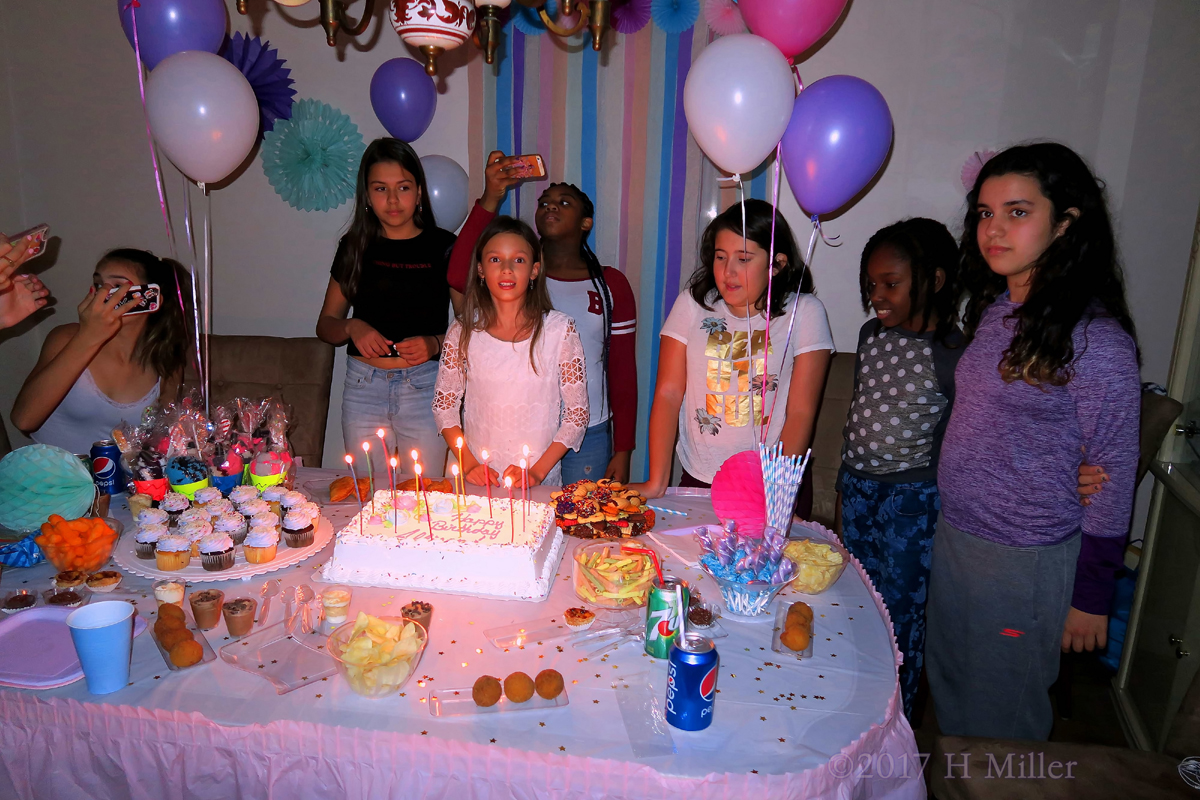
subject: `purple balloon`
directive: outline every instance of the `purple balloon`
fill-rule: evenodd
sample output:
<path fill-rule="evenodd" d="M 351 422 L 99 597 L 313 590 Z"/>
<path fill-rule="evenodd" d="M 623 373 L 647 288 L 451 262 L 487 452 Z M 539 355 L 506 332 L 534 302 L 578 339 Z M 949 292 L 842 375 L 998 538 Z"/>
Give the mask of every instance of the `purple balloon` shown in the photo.
<path fill-rule="evenodd" d="M 140 0 L 136 10 L 138 45 L 142 61 L 151 71 L 162 61 L 178 52 L 198 50 L 216 54 L 225 43 L 227 16 L 224 0 Z M 131 48 L 134 44 L 133 11 L 131 0 L 116 0 L 122 27 Z"/>
<path fill-rule="evenodd" d="M 384 63 L 376 70 L 371 81 L 370 94 L 372 106 L 378 118 L 390 135 L 407 142 L 415 141 L 428 129 L 436 110 L 437 94 L 434 82 L 426 73 L 423 65 L 410 58 L 395 58 Z"/>
<path fill-rule="evenodd" d="M 809 215 L 826 215 L 844 206 L 872 180 L 884 163 L 892 141 L 893 123 L 886 100 L 873 85 L 857 77 L 838 75 L 821 79 L 806 87 L 796 99 L 790 121 L 782 139 L 783 164 L 789 184 L 798 203 Z"/>

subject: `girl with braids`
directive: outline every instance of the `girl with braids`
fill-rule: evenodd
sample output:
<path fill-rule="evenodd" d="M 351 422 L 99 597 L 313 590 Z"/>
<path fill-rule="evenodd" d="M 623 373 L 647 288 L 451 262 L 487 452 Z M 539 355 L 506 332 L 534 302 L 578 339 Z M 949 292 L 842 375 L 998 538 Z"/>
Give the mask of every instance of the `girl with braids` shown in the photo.
<path fill-rule="evenodd" d="M 967 344 L 955 373 L 956 394 L 937 469 L 942 508 L 932 551 L 927 640 L 929 682 L 941 731 L 948 735 L 1046 740 L 1053 722 L 1048 690 L 1057 677 L 1060 650 L 1104 648 L 1108 611 L 1130 521 L 1137 461 L 1140 393 L 1138 355 L 1110 218 L 1101 186 L 1081 157 L 1060 143 L 1041 143 L 1008 148 L 985 164 L 968 196 L 960 273 L 969 298 L 964 321 Z M 1077 499 L 1077 475 L 1085 450 L 1089 461 L 1105 466 L 1111 481 L 1084 506 Z"/>
<path fill-rule="evenodd" d="M 353 218 L 337 250 L 316 331 L 318 337 L 334 346 L 347 345 L 347 368 L 342 406 L 342 431 L 347 445 L 373 439 L 376 430 L 390 431 L 402 455 L 415 448 L 433 475 L 441 471 L 446 451 L 433 418 L 432 407 L 439 358 L 449 321 L 451 296 L 445 273 L 455 235 L 436 226 L 419 157 L 406 142 L 381 137 L 366 147 L 358 172 Z M 386 474 L 386 452 L 374 447 L 370 453 L 377 474 Z"/>
<path fill-rule="evenodd" d="M 861 562 L 889 608 L 895 636 L 905 659 L 899 675 L 905 713 L 912 719 L 913 702 L 920 680 L 924 653 L 925 613 L 930 557 L 940 505 L 936 480 L 939 449 L 954 396 L 954 370 L 964 347 L 957 323 L 958 245 L 944 225 L 928 218 L 899 221 L 876 232 L 867 242 L 859 262 L 862 308 L 876 312 L 860 329 L 855 366 L 855 391 L 843 435 L 842 464 L 838 479 L 843 543 Z"/>
<path fill-rule="evenodd" d="M 637 398 L 636 347 L 636 309 L 631 287 L 621 271 L 602 266 L 587 241 L 594 222 L 594 208 L 590 198 L 573 184 L 553 183 L 540 195 L 535 217 L 548 291 L 553 307 L 574 320 L 586 354 L 590 415 L 588 429 L 578 451 L 568 451 L 561 461 L 562 483 L 605 478 L 627 483 L 636 429 Z M 448 282 L 458 292 L 466 292 L 472 250 L 483 228 L 494 218 L 507 190 L 521 180 L 508 175 L 515 159 L 494 151 L 488 157 L 485 192 L 466 220 L 451 258 Z"/>
<path fill-rule="evenodd" d="M 189 309 L 182 308 L 178 298 L 191 299 L 191 288 L 182 265 L 143 250 L 124 248 L 107 252 L 95 267 L 92 286 L 78 308 L 79 322 L 56 327 L 47 335 L 38 361 L 19 392 L 11 416 L 14 425 L 37 442 L 57 446 L 74 453 L 86 453 L 96 440 L 111 438 L 112 430 L 125 421 L 137 424 L 147 406 L 176 399 L 189 353 Z M 158 284 L 162 296 L 157 312 L 129 314 L 138 299 L 129 294 L 132 287 Z"/>

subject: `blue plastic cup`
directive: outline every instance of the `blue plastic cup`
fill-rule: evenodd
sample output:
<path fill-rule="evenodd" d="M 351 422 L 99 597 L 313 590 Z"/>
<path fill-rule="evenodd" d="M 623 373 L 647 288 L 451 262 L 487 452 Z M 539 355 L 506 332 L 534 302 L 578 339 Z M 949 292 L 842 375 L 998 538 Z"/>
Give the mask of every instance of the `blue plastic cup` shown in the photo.
<path fill-rule="evenodd" d="M 133 616 L 136 610 L 131 603 L 123 601 L 102 601 L 84 606 L 71 613 L 66 619 L 84 674 L 89 692 L 98 695 L 111 693 L 127 686 L 129 679 L 133 632 Z"/>

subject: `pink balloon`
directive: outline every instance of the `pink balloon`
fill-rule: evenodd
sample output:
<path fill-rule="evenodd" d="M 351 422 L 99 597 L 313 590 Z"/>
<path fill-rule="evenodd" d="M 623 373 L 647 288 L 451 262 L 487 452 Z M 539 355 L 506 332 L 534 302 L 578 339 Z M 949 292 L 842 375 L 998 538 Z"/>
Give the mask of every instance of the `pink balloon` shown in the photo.
<path fill-rule="evenodd" d="M 823 37 L 838 20 L 849 0 L 740 0 L 738 5 L 745 21 L 751 32 L 772 42 L 789 59 L 803 53 Z"/>

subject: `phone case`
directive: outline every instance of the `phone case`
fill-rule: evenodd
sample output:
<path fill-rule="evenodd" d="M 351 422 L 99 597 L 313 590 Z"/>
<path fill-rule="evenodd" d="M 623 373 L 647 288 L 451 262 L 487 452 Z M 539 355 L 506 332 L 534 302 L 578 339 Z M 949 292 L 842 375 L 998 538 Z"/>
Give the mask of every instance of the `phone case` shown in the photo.
<path fill-rule="evenodd" d="M 144 286 L 131 286 L 124 300 L 120 303 L 119 307 L 129 309 L 124 311 L 124 315 L 128 315 L 157 312 L 161 305 L 161 288 L 156 284 L 149 284 Z M 108 294 L 110 298 L 118 289 L 111 289 Z"/>
<path fill-rule="evenodd" d="M 48 238 L 49 224 L 41 224 L 20 233 L 13 235 L 9 241 L 14 243 L 28 236 L 34 236 L 34 241 L 27 258 L 33 258 L 40 255 L 44 252 Z"/>
<path fill-rule="evenodd" d="M 517 165 L 514 165 L 513 172 L 515 176 L 526 180 L 543 178 L 546 176 L 546 172 L 543 158 L 537 154 L 524 155 L 518 156 L 519 161 Z"/>

